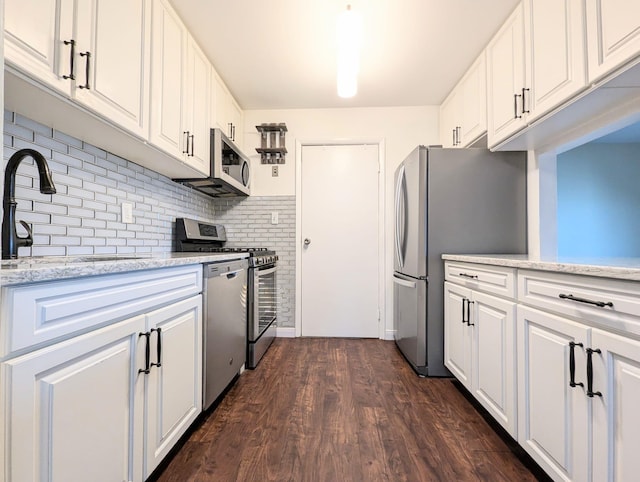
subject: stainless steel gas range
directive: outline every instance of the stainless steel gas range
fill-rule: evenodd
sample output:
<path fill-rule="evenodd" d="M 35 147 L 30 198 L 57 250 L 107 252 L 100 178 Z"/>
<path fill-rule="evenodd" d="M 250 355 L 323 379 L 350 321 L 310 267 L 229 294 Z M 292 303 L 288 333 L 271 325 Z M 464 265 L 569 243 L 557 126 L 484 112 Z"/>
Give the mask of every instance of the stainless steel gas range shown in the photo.
<path fill-rule="evenodd" d="M 276 252 L 266 248 L 238 247 L 229 247 L 224 245 L 227 241 L 226 230 L 222 225 L 213 224 L 186 218 L 177 218 L 176 223 L 176 252 L 228 253 L 247 253 L 249 266 L 247 280 L 247 319 L 246 368 L 255 368 L 275 338 L 277 317 L 277 257 Z"/>

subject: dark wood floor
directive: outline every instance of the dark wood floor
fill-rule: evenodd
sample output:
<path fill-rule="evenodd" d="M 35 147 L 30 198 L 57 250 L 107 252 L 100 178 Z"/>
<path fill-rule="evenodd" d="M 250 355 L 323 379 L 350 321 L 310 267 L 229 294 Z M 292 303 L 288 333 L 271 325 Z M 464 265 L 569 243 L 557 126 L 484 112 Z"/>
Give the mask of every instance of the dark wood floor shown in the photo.
<path fill-rule="evenodd" d="M 451 379 L 418 378 L 397 350 L 393 342 L 377 340 L 297 338 L 293 339 L 277 339 L 257 369 L 243 373 L 220 404 L 193 433 L 158 478 L 161 482 L 178 481 L 314 481 L 521 481 L 536 480 L 536 476 L 527 469 L 472 405 Z"/>

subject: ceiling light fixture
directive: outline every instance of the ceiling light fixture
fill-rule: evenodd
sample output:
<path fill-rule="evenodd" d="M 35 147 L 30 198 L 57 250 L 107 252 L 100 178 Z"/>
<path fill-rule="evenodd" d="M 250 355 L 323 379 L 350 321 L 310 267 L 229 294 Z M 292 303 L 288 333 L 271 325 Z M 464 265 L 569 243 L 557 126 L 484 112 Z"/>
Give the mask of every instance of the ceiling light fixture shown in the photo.
<path fill-rule="evenodd" d="M 359 68 L 359 60 L 362 37 L 362 24 L 360 15 L 351 9 L 351 5 L 347 5 L 347 9 L 339 15 L 337 23 L 337 90 L 340 97 L 346 98 L 353 97 L 357 92 L 357 76 Z"/>

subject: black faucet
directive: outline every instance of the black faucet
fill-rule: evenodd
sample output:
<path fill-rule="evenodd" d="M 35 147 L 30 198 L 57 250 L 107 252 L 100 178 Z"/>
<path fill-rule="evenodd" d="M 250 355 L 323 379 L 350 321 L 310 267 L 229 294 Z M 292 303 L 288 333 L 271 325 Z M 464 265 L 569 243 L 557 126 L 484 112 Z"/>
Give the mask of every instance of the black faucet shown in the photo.
<path fill-rule="evenodd" d="M 40 192 L 44 194 L 55 194 L 56 190 L 51 175 L 48 165 L 43 155 L 32 149 L 25 148 L 14 153 L 7 162 L 5 173 L 3 204 L 2 239 L 2 259 L 14 259 L 18 257 L 18 248 L 22 246 L 27 247 L 33 244 L 32 232 L 28 224 L 22 220 L 20 222 L 27 232 L 27 236 L 23 238 L 18 236 L 16 228 L 16 222 L 15 215 L 17 204 L 15 197 L 15 178 L 17 169 L 21 161 L 26 157 L 32 157 L 36 163 L 39 175 L 40 185 Z"/>

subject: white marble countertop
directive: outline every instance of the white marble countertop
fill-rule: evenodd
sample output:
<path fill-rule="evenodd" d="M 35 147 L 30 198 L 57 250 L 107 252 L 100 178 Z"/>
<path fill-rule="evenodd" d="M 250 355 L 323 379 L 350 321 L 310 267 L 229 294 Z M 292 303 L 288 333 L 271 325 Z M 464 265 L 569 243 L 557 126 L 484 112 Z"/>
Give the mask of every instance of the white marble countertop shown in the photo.
<path fill-rule="evenodd" d="M 528 255 L 477 255 L 445 254 L 441 257 L 446 260 L 511 267 L 516 268 L 549 271 L 592 276 L 640 281 L 640 258 L 581 258 L 559 257 L 544 257 Z"/>
<path fill-rule="evenodd" d="M 144 254 L 57 256 L 37 257 L 25 257 L 12 260 L 1 260 L 0 265 L 0 287 L 8 285 L 82 277 L 175 266 L 193 264 L 215 262 L 234 259 L 246 258 L 248 254 L 238 253 L 205 254 L 199 253 L 167 253 L 163 254 Z"/>

